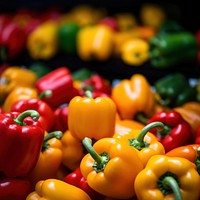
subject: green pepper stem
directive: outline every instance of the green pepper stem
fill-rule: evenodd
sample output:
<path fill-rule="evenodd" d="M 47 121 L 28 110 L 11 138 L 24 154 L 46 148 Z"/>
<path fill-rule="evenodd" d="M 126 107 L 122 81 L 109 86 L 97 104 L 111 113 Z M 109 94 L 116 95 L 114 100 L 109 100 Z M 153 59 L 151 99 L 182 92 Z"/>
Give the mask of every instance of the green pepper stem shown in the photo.
<path fill-rule="evenodd" d="M 137 138 L 138 142 L 142 143 L 144 142 L 144 138 L 147 133 L 153 128 L 158 128 L 156 129 L 163 130 L 164 128 L 164 124 L 162 122 L 156 121 L 157 122 L 153 122 L 147 125 L 142 129 Z"/>
<path fill-rule="evenodd" d="M 25 123 L 23 123 L 24 118 L 25 118 L 29 116 L 35 121 L 36 121 L 38 120 L 40 116 L 38 112 L 35 110 L 27 110 L 19 114 L 17 118 L 14 119 L 15 123 L 16 123 L 22 126 L 23 125 L 25 125 Z"/>
<path fill-rule="evenodd" d="M 92 92 L 90 90 L 86 90 L 85 92 L 85 96 L 89 98 L 93 98 Z"/>
<path fill-rule="evenodd" d="M 162 184 L 163 182 L 163 186 L 167 188 L 171 188 L 171 191 L 172 189 L 174 196 L 175 194 L 175 199 L 178 200 L 182 200 L 182 198 L 179 186 L 177 182 L 174 177 L 170 176 L 168 176 L 164 178 Z"/>
<path fill-rule="evenodd" d="M 42 100 L 43 99 L 46 97 L 51 97 L 52 95 L 52 91 L 50 90 L 46 90 L 42 92 L 41 92 L 38 97 L 38 99 Z"/>
<path fill-rule="evenodd" d="M 42 152 L 48 149 L 50 145 L 49 145 L 48 141 L 53 138 L 60 139 L 62 138 L 63 134 L 61 131 L 53 131 L 55 132 L 51 132 L 44 136 L 44 140 L 42 148 Z"/>
<path fill-rule="evenodd" d="M 98 173 L 98 172 L 103 171 L 109 160 L 109 155 L 105 152 L 104 152 L 100 154 L 98 154 L 92 146 L 92 140 L 90 138 L 86 137 L 82 140 L 82 142 L 83 144 L 86 149 L 90 155 L 91 155 L 95 162 L 94 162 L 93 166 L 94 170 Z"/>
<path fill-rule="evenodd" d="M 146 125 L 149 119 L 150 118 L 148 118 L 142 113 L 137 113 L 135 117 L 135 119 L 145 125 Z"/>

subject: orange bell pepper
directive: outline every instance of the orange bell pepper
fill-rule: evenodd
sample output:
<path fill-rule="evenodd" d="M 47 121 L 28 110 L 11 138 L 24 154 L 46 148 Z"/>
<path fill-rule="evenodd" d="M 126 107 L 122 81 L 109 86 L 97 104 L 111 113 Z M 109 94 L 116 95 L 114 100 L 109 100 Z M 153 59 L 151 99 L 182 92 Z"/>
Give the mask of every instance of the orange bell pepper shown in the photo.
<path fill-rule="evenodd" d="M 147 116 L 149 117 L 153 114 L 155 103 L 153 91 L 152 92 L 151 86 L 147 80 L 144 75 L 138 74 L 133 74 L 130 79 L 124 79 L 117 85 L 113 87 L 111 97 L 114 101 L 116 103 L 117 109 L 122 119 L 132 119 L 139 113 L 143 113 Z"/>
<path fill-rule="evenodd" d="M 24 100 L 33 98 L 37 98 L 38 96 L 37 90 L 34 88 L 23 86 L 19 86 L 15 88 L 9 93 L 9 94 L 6 98 L 4 103 L 3 105 L 3 109 L 6 113 L 7 112 L 11 111 L 11 107 L 16 101 L 20 100 Z"/>
<path fill-rule="evenodd" d="M 91 199 L 86 192 L 85 192 L 79 188 L 60 180 L 54 179 L 49 179 L 45 180 L 38 181 L 35 187 L 35 191 L 31 192 L 27 197 L 26 200 L 91 200 Z"/>
<path fill-rule="evenodd" d="M 62 148 L 62 144 L 60 140 L 62 136 L 62 132 L 58 131 L 54 131 L 56 132 L 47 133 L 46 131 L 44 138 L 44 141 L 39 158 L 35 167 L 30 173 L 28 176 L 28 178 L 31 182 L 34 187 L 36 183 L 41 180 L 45 180 L 51 178 L 55 178 L 57 174 L 57 172 L 62 163 L 62 153 L 63 155 Z"/>
<path fill-rule="evenodd" d="M 72 136 L 71 132 L 68 129 L 63 135 L 62 139 L 61 137 L 62 146 L 62 150 L 63 154 L 62 161 L 63 165 L 69 169 L 69 170 L 74 171 L 79 165 L 81 160 L 84 156 L 85 155 L 83 146 L 82 145 L 82 140 L 75 138 L 77 137 Z"/>
<path fill-rule="evenodd" d="M 132 147 L 137 151 L 138 155 L 142 162 L 144 166 L 145 166 L 150 158 L 154 155 L 163 155 L 165 154 L 165 150 L 163 145 L 159 142 L 158 141 L 155 136 L 151 133 L 150 132 L 151 129 L 156 127 L 158 129 L 163 129 L 161 128 L 165 125 L 163 123 L 159 122 L 154 122 L 152 123 L 147 125 L 142 129 L 133 129 L 127 133 L 122 135 L 117 133 L 112 137 L 124 142 L 128 145 Z"/>
<path fill-rule="evenodd" d="M 104 137 L 110 137 L 114 134 L 116 114 L 116 106 L 112 99 L 108 97 L 102 97 L 92 98 L 92 96 L 80 97 L 82 96 L 75 96 L 70 102 L 68 108 L 68 128 L 72 135 L 77 138 L 81 140 L 85 137 L 89 137 L 94 139 L 97 140 Z"/>
<path fill-rule="evenodd" d="M 165 155 L 155 155 L 150 158 L 145 168 L 138 174 L 136 178 L 134 187 L 136 192 L 136 195 L 139 200 L 167 200 L 171 199 L 182 200 L 187 200 L 189 199 L 194 200 L 198 200 L 200 196 L 200 192 L 199 188 L 200 180 L 198 173 L 195 168 L 193 164 L 188 160 L 184 158 L 178 157 L 169 157 Z"/>
<path fill-rule="evenodd" d="M 101 194 L 112 198 L 125 199 L 131 198 L 135 196 L 134 186 L 134 182 L 137 175 L 143 168 L 143 165 L 139 158 L 137 153 L 135 149 L 118 140 L 114 138 L 103 138 L 94 143 L 92 147 L 92 142 L 90 138 L 83 138 L 83 144 L 86 149 L 89 153 L 85 155 L 81 161 L 80 165 L 80 169 L 82 174 L 85 178 L 89 186 L 96 191 Z"/>

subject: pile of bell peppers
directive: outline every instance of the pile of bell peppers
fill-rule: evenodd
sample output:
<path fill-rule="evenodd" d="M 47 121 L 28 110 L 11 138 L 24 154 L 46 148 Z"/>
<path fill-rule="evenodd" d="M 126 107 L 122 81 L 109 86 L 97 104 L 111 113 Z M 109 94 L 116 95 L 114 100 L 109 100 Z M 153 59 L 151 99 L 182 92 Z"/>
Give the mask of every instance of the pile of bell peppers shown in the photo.
<path fill-rule="evenodd" d="M 0 198 L 8 200 L 12 199 L 29 200 L 42 198 L 55 200 L 60 199 L 113 200 L 120 199 L 132 200 L 161 199 L 171 198 L 177 200 L 200 199 L 200 191 L 195 189 L 200 186 L 200 139 L 200 103 L 196 98 L 196 93 L 192 93 L 194 98 L 183 98 L 185 90 L 197 91 L 197 86 L 191 86 L 185 76 L 179 73 L 166 76 L 151 85 L 146 77 L 141 74 L 134 74 L 129 78 L 121 80 L 114 85 L 99 74 L 85 68 L 72 72 L 64 65 L 38 76 L 36 71 L 29 68 L 17 66 L 8 66 L 2 71 L 1 82 L 2 94 L 0 114 L 0 134 L 1 140 L 0 155 L 1 159 L 0 166 Z M 22 81 L 21 76 L 27 78 Z M 180 79 L 180 83 L 174 81 Z"/>

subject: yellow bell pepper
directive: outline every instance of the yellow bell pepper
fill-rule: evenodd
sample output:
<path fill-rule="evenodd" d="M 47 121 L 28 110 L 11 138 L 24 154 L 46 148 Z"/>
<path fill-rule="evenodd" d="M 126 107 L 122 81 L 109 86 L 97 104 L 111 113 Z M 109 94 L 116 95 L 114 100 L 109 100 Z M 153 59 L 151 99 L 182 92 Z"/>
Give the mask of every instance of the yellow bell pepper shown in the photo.
<path fill-rule="evenodd" d="M 105 25 L 99 24 L 96 25 L 84 27 L 79 31 L 77 38 L 77 52 L 80 58 L 85 61 L 93 60 L 104 61 L 108 59 L 112 55 L 114 42 L 113 41 L 113 30 L 109 27 Z"/>
<path fill-rule="evenodd" d="M 83 145 L 82 147 L 82 142 L 81 140 L 74 137 L 72 135 L 68 129 L 63 135 L 62 139 L 61 137 L 62 146 L 62 150 L 63 154 L 62 161 L 63 165 L 69 169 L 69 170 L 73 171 L 79 166 L 80 162 L 84 155 L 85 155 Z"/>
<path fill-rule="evenodd" d="M 56 179 L 48 179 L 46 180 L 37 182 L 36 186 L 35 187 L 35 191 L 34 191 L 27 196 L 26 200 L 91 200 L 91 199 L 86 192 L 85 192 L 79 188 L 60 180 Z"/>
<path fill-rule="evenodd" d="M 132 147 L 136 149 L 137 153 L 143 164 L 145 166 L 150 158 L 154 155 L 163 155 L 165 154 L 165 150 L 164 147 L 150 131 L 151 129 L 156 127 L 157 129 L 164 127 L 164 126 L 165 125 L 160 122 L 154 122 L 145 126 L 141 129 L 133 129 L 130 131 L 124 134 L 120 134 L 116 133 L 114 134 L 113 138 L 116 138 L 124 142 Z"/>
<path fill-rule="evenodd" d="M 34 87 L 35 83 L 37 79 L 37 74 L 32 71 L 28 69 L 18 66 L 11 66 L 7 68 L 6 68 L 1 75 L 0 80 L 0 103 L 4 103 L 3 102 L 7 96 L 15 87 L 20 86 L 30 87 Z"/>
<path fill-rule="evenodd" d="M 133 66 L 140 66 L 145 63 L 145 62 L 149 60 L 149 44 L 146 40 L 139 38 L 133 38 L 128 40 L 122 45 L 121 54 L 121 58 L 124 63 Z"/>
<path fill-rule="evenodd" d="M 40 155 L 36 165 L 33 170 L 32 170 L 28 176 L 29 181 L 30 180 L 32 185 L 35 186 L 36 183 L 41 180 L 44 180 L 57 177 L 57 172 L 62 163 L 62 154 L 63 156 L 62 148 L 62 144 L 60 140 L 62 137 L 62 132 L 58 131 L 57 131 L 49 133 L 45 132 L 44 142 L 42 147 Z"/>
<path fill-rule="evenodd" d="M 58 28 L 58 24 L 54 21 L 49 20 L 49 21 L 44 22 L 41 24 L 28 35 L 27 42 L 27 48 L 29 53 L 32 58 L 37 60 L 40 59 L 46 60 L 51 58 L 56 54 L 58 49 L 57 32 Z"/>
<path fill-rule="evenodd" d="M 93 147 L 90 138 L 84 138 L 83 143 L 84 146 L 88 152 L 81 161 L 80 165 L 80 169 L 82 174 L 85 178 L 89 186 L 96 191 L 101 194 L 108 197 L 122 199 L 126 199 L 131 198 L 135 196 L 134 185 L 135 178 L 136 178 L 138 173 L 143 169 L 143 165 L 137 154 L 136 150 L 130 146 L 119 140 L 114 138 L 103 138 L 94 143 Z"/>
<path fill-rule="evenodd" d="M 137 176 L 135 182 L 135 186 L 134 186 L 136 194 L 138 200 L 170 200 L 174 199 L 179 200 L 187 200 L 189 199 L 194 200 L 198 200 L 200 196 L 200 192 L 199 188 L 200 182 L 199 175 L 197 171 L 192 162 L 184 158 L 178 157 L 170 157 L 163 155 L 153 155 L 149 160 L 146 166 Z"/>
<path fill-rule="evenodd" d="M 3 105 L 3 109 L 5 112 L 9 112 L 11 111 L 11 107 L 16 101 L 20 100 L 24 100 L 33 98 L 37 98 L 38 96 L 37 90 L 34 88 L 23 86 L 19 86 L 17 87 L 11 91 L 7 97 L 6 98 Z"/>
<path fill-rule="evenodd" d="M 117 106 L 117 109 L 122 119 L 132 119 L 139 113 L 143 113 L 147 116 L 150 117 L 152 114 L 154 110 L 155 103 L 153 91 L 152 92 L 151 86 L 145 77 L 141 74 L 133 74 L 130 79 L 124 79 L 117 85 L 113 87 L 112 92 L 111 98 L 113 99 Z"/>
<path fill-rule="evenodd" d="M 75 137 L 81 140 L 85 137 L 89 137 L 93 139 L 97 140 L 104 137 L 110 137 L 114 134 L 116 114 L 116 106 L 112 99 L 108 97 L 100 97 L 94 98 L 89 96 L 83 97 L 79 96 L 75 96 L 70 102 L 68 106 L 68 129 L 74 137 Z"/>

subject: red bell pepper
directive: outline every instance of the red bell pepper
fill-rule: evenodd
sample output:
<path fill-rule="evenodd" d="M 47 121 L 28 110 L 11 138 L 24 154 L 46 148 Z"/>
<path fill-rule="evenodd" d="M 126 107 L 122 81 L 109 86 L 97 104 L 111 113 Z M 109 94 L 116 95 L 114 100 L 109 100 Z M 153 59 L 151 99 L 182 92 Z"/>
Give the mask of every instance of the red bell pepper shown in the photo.
<path fill-rule="evenodd" d="M 73 86 L 73 81 L 70 70 L 67 68 L 63 66 L 64 67 L 60 67 L 48 73 L 42 77 L 37 80 L 35 86 L 36 88 L 39 92 L 40 93 L 47 90 L 51 90 L 52 92 L 52 96 L 47 98 L 45 97 L 43 100 L 50 105 L 51 108 L 56 108 L 65 103 L 69 103 L 70 100 L 75 96 L 79 95 L 79 90 Z"/>
<path fill-rule="evenodd" d="M 195 141 L 196 144 L 200 144 L 200 124 L 197 129 Z"/>
<path fill-rule="evenodd" d="M 63 105 L 54 110 L 54 119 L 55 117 L 53 128 L 54 131 L 59 130 L 63 132 L 64 133 L 67 129 L 68 131 L 68 104 L 63 104 Z"/>
<path fill-rule="evenodd" d="M 50 131 L 53 126 L 54 120 L 54 113 L 52 109 L 47 103 L 42 100 L 35 98 L 31 99 L 25 100 L 20 100 L 16 102 L 12 105 L 11 110 L 13 112 L 22 112 L 28 110 L 36 110 L 39 114 L 40 116 L 38 120 L 42 124 L 44 131 L 45 129 L 48 133 Z"/>
<path fill-rule="evenodd" d="M 162 143 L 164 147 L 166 152 L 167 152 L 177 147 L 185 145 L 190 143 L 191 142 L 192 132 L 191 127 L 188 122 L 186 122 L 178 112 L 171 110 L 173 111 L 165 111 L 159 112 L 152 116 L 147 123 L 148 124 L 152 122 L 159 121 L 163 123 L 165 125 L 163 130 L 158 130 L 154 128 L 150 131 L 157 137 L 158 141 Z"/>
<path fill-rule="evenodd" d="M 80 167 L 77 168 L 77 169 L 69 174 L 64 178 L 64 182 L 68 183 L 77 187 L 81 189 L 87 193 L 90 197 L 92 199 L 103 199 L 104 196 L 101 194 L 92 189 L 88 184 L 86 179 L 83 176 L 80 170 Z"/>
<path fill-rule="evenodd" d="M 0 199 L 3 200 L 25 200 L 28 195 L 31 191 L 31 186 L 30 181 L 24 179 L 20 179 L 14 178 L 16 179 L 10 178 L 7 178 L 0 180 Z"/>
<path fill-rule="evenodd" d="M 99 21 L 99 24 L 103 24 L 108 26 L 109 27 L 114 31 L 118 31 L 119 29 L 118 23 L 115 17 L 109 16 L 108 16 L 104 18 Z"/>
<path fill-rule="evenodd" d="M 12 112 L 0 114 L 0 139 L 1 143 L 0 148 L 0 171 L 4 173 L 6 176 L 14 178 L 17 177 L 22 177 L 27 175 L 35 166 L 37 162 L 43 142 L 44 136 L 44 130 L 41 124 L 38 120 L 39 116 L 38 112 L 34 110 L 28 110 L 22 113 Z"/>
<path fill-rule="evenodd" d="M 82 86 L 81 86 L 83 90 L 84 93 L 86 90 L 90 90 L 92 92 L 92 96 L 95 98 L 99 96 L 110 96 L 111 94 L 111 86 L 107 80 L 106 80 L 101 76 L 97 74 L 92 75 L 89 79 L 86 79 L 86 80 L 82 82 Z"/>
<path fill-rule="evenodd" d="M 4 23 L 0 28 L 0 60 L 4 61 L 15 58 L 20 55 L 25 48 L 26 42 L 26 37 L 25 33 L 22 28 L 21 28 L 15 23 L 11 21 L 7 23 Z"/>

